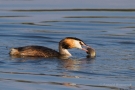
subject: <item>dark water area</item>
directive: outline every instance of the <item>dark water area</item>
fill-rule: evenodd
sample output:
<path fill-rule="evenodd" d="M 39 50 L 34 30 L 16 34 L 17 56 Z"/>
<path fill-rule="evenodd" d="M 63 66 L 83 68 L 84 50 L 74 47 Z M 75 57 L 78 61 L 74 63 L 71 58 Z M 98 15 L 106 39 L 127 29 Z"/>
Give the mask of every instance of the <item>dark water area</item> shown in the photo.
<path fill-rule="evenodd" d="M 110 2 L 107 0 L 90 0 L 83 1 L 79 0 L 70 1 L 60 0 L 56 1 L 52 0 L 47 1 L 41 0 L 0 0 L 0 89 L 3 90 L 67 90 L 135 90 L 135 7 L 134 5 L 135 1 L 131 0 L 114 0 Z M 96 58 L 92 59 L 86 58 L 86 53 L 80 50 L 76 49 L 68 50 L 72 53 L 73 57 L 63 60 L 56 58 L 17 58 L 9 56 L 9 52 L 10 48 L 15 47 L 30 45 L 35 45 L 46 46 L 53 49 L 58 50 L 58 42 L 65 37 L 76 37 L 81 39 L 87 44 L 95 49 L 97 54 Z"/>

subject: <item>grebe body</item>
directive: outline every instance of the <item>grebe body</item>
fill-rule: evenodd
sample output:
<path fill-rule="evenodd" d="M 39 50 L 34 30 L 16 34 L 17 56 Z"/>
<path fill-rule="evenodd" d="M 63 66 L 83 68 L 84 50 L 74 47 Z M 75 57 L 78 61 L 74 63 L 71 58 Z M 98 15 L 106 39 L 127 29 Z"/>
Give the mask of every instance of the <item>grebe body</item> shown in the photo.
<path fill-rule="evenodd" d="M 46 47 L 40 46 L 23 46 L 25 47 L 12 48 L 10 52 L 10 55 L 15 56 L 19 56 L 32 57 L 58 57 L 60 55 L 59 52 L 56 51 L 52 49 Z"/>
<path fill-rule="evenodd" d="M 68 52 L 67 48 L 68 49 L 76 48 L 87 51 L 88 50 L 82 47 L 83 46 L 87 47 L 87 45 L 80 39 L 73 37 L 67 37 L 63 39 L 59 42 L 59 52 L 47 47 L 41 46 L 26 46 L 22 47 L 12 48 L 9 54 L 12 56 L 18 56 L 33 57 L 55 57 L 64 56 L 68 56 L 68 57 L 72 55 Z"/>

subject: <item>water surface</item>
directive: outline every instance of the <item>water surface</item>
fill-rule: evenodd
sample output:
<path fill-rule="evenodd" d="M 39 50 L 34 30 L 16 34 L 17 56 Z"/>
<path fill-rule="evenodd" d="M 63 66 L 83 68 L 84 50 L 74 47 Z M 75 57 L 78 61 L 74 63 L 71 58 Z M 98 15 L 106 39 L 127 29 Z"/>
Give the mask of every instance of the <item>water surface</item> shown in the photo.
<path fill-rule="evenodd" d="M 1 0 L 0 3 L 0 67 L 0 88 L 3 90 L 64 90 L 127 90 L 135 90 L 135 26 L 135 12 L 134 1 L 124 0 L 125 1 L 119 0 L 116 4 L 116 0 L 109 2 L 105 0 L 101 0 L 104 2 L 98 2 L 98 0 L 87 0 L 83 2 L 79 0 L 70 1 L 66 2 L 62 0 L 58 0 L 58 2 L 51 0 L 47 2 L 41 0 L 37 1 L 31 0 Z M 80 50 L 74 49 L 69 51 L 74 55 L 67 60 L 63 60 L 56 58 L 15 58 L 8 55 L 10 48 L 14 47 L 30 45 L 37 45 L 46 46 L 58 50 L 58 42 L 66 36 L 71 37 L 77 37 L 81 39 L 86 43 L 95 49 L 97 53 L 97 57 L 93 59 L 86 58 L 86 53 Z"/>

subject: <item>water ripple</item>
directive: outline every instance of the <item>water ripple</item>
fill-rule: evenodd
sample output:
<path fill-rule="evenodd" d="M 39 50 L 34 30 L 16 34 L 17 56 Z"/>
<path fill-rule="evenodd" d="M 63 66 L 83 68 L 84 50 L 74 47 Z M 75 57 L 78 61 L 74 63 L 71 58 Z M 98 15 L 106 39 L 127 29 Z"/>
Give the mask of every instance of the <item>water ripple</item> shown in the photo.
<path fill-rule="evenodd" d="M 135 12 L 135 9 L 35 9 L 25 10 L 19 9 L 21 10 L 11 10 L 11 11 L 24 12 L 37 12 L 50 11 L 54 11 L 52 12 L 57 11 L 117 11 L 130 12 Z"/>
<path fill-rule="evenodd" d="M 30 0 L 26 0 L 18 1 L 15 0 L 11 1 L 7 0 L 3 0 L 0 4 L 0 52 L 0 88 L 4 90 L 38 90 L 51 89 L 64 90 L 62 89 L 71 90 L 108 90 L 116 89 L 119 90 L 129 90 L 134 89 L 135 83 L 135 49 L 134 51 L 135 45 L 135 26 L 134 28 L 135 20 L 135 9 L 122 9 L 113 9 L 114 7 L 112 9 L 89 7 L 84 8 L 78 7 L 80 8 L 75 7 L 73 8 L 68 5 L 68 8 L 62 7 L 53 8 L 58 5 L 64 5 L 63 2 L 51 3 L 52 5 L 44 3 L 40 5 L 42 2 Z M 54 49 L 58 50 L 58 42 L 65 37 L 76 37 L 81 39 L 90 46 L 96 50 L 97 54 L 96 58 L 92 59 L 86 58 L 86 53 L 81 50 L 75 50 L 77 49 L 68 50 L 72 53 L 73 57 L 66 59 L 62 60 L 57 58 L 34 58 L 36 57 L 24 58 L 10 57 L 8 47 L 15 47 L 29 45 L 44 45 Z M 30 2 L 35 2 L 32 6 Z M 124 5 L 121 2 L 119 6 Z M 82 3 L 79 4 L 82 6 Z"/>

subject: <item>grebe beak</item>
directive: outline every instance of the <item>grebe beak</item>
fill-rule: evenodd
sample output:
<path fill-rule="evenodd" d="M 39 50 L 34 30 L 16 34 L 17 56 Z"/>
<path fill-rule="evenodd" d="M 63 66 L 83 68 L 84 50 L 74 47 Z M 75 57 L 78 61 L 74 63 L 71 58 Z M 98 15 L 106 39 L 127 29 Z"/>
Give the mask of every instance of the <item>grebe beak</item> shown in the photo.
<path fill-rule="evenodd" d="M 88 50 L 84 48 L 81 49 L 85 51 L 88 52 Z"/>
<path fill-rule="evenodd" d="M 85 48 L 89 48 L 91 47 L 87 45 L 83 42 L 80 42 L 80 44 L 82 48 L 80 48 L 86 52 L 87 52 L 89 51 Z"/>
<path fill-rule="evenodd" d="M 85 48 L 90 48 L 90 46 L 83 44 L 82 47 L 83 45 L 82 50 L 83 50 L 87 52 L 89 51 Z"/>

